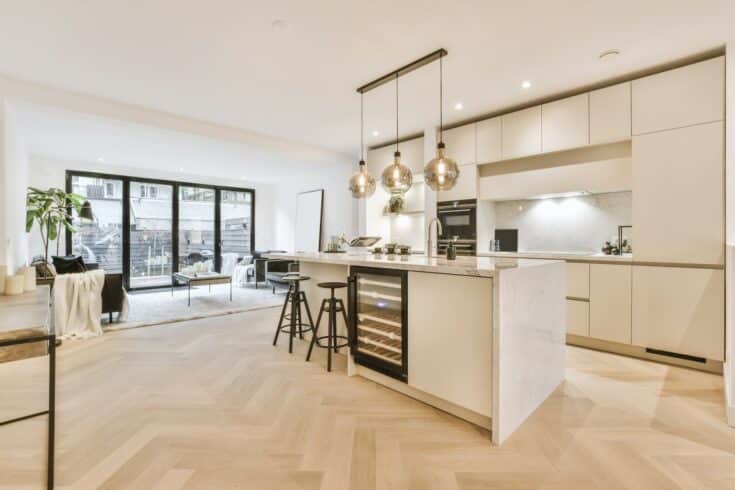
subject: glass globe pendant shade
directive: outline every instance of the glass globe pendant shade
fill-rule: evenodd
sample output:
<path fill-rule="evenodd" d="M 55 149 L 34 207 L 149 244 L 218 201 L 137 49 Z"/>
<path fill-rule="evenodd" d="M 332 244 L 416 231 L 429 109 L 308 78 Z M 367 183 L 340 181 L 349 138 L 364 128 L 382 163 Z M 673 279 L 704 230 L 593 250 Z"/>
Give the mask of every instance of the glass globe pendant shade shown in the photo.
<path fill-rule="evenodd" d="M 365 161 L 361 160 L 359 164 L 359 170 L 351 176 L 349 183 L 349 188 L 353 197 L 358 199 L 372 196 L 376 189 L 376 181 L 367 171 Z"/>
<path fill-rule="evenodd" d="M 424 176 L 426 184 L 433 190 L 438 191 L 444 191 L 452 189 L 455 185 L 460 173 L 459 167 L 455 161 L 445 155 L 445 145 L 440 142 L 437 146 L 437 153 L 436 157 L 429 161 L 424 168 Z"/>
<path fill-rule="evenodd" d="M 413 177 L 410 169 L 404 165 L 400 163 L 401 153 L 397 151 L 394 154 L 394 162 L 386 167 L 382 174 L 381 181 L 382 185 L 386 191 L 392 194 L 402 194 L 406 192 L 411 188 Z"/>

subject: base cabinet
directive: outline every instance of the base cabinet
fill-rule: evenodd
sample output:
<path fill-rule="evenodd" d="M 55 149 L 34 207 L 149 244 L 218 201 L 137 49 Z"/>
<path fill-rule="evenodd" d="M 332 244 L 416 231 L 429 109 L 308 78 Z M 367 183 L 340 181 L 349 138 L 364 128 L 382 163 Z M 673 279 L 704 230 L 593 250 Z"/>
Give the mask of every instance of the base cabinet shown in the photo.
<path fill-rule="evenodd" d="M 623 265 L 591 264 L 590 269 L 590 337 L 608 341 L 627 344 L 631 344 L 631 265 Z"/>
<path fill-rule="evenodd" d="M 490 416 L 492 396 L 492 353 L 493 279 L 429 273 L 408 272 L 408 385 L 483 415 Z M 472 305 L 474 308 L 453 308 L 452 305 Z"/>
<path fill-rule="evenodd" d="M 709 269 L 633 266 L 632 340 L 634 345 L 720 361 L 724 361 L 724 271 L 719 269 Z"/>
<path fill-rule="evenodd" d="M 589 336 L 589 301 L 573 300 L 567 300 L 567 333 L 580 336 Z"/>

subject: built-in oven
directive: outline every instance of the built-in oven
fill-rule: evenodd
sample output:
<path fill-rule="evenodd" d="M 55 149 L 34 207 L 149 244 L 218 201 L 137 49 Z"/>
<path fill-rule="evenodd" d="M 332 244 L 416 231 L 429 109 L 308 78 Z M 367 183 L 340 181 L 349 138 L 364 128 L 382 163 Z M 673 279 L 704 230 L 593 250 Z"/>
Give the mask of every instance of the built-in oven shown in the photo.
<path fill-rule="evenodd" d="M 476 255 L 476 220 L 477 202 L 474 198 L 469 200 L 445 201 L 437 203 L 437 216 L 441 224 L 442 232 L 438 238 L 438 250 L 440 254 L 445 253 L 448 243 L 453 240 L 457 248 L 458 255 Z"/>

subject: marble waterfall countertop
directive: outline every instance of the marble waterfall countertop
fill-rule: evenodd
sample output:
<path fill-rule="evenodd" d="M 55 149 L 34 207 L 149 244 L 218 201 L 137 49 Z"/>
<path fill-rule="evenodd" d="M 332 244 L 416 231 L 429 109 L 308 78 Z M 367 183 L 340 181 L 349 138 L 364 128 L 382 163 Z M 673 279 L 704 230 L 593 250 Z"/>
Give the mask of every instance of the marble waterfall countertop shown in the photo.
<path fill-rule="evenodd" d="M 429 257 L 425 255 L 371 255 L 343 253 L 307 252 L 296 252 L 292 253 L 275 253 L 263 254 L 267 258 L 277 258 L 308 262 L 349 266 L 362 266 L 457 275 L 487 277 L 494 277 L 498 271 L 505 269 L 514 269 L 535 267 L 557 262 L 561 260 L 530 259 L 511 257 L 478 257 L 458 256 L 456 260 L 447 260 L 445 256 Z"/>
<path fill-rule="evenodd" d="M 607 255 L 600 252 L 580 252 L 558 251 L 536 252 L 529 251 L 525 252 L 477 252 L 479 257 L 513 258 L 540 259 L 590 262 L 610 262 L 631 263 L 634 261 L 633 254 L 613 255 Z"/>

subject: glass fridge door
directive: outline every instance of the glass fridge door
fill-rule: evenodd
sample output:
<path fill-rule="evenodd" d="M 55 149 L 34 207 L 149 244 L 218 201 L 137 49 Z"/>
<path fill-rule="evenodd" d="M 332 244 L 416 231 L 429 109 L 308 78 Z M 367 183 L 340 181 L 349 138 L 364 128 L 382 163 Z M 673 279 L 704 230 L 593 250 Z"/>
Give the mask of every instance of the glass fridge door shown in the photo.
<path fill-rule="evenodd" d="M 406 368 L 404 275 L 401 271 L 381 270 L 365 271 L 359 270 L 354 273 L 355 281 L 354 315 L 355 327 L 354 338 L 356 359 L 360 363 L 389 375 L 405 380 Z"/>

